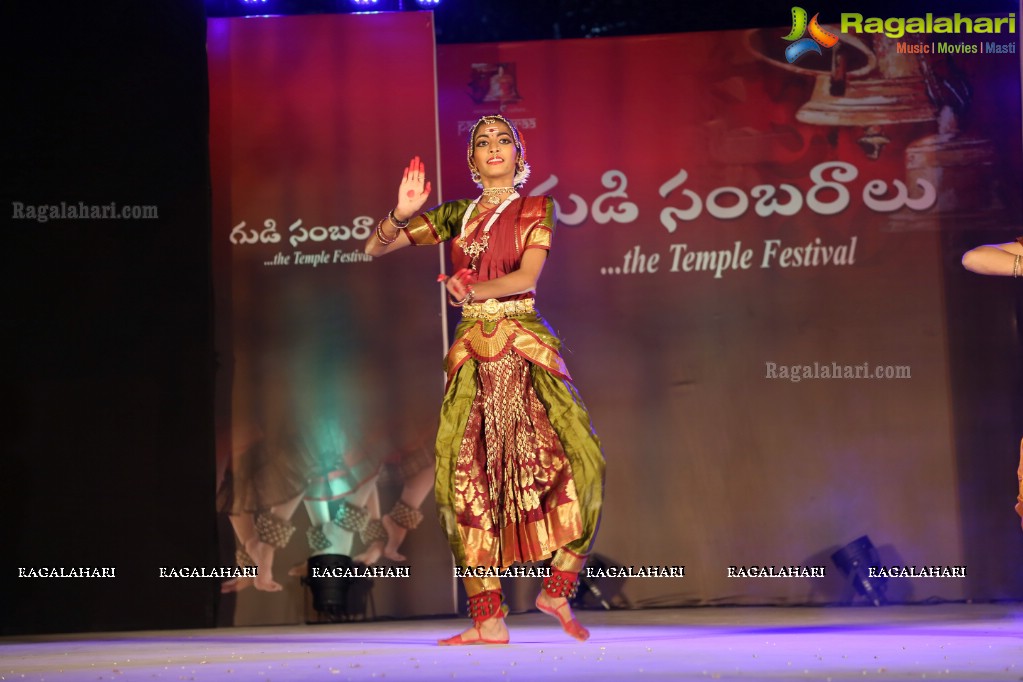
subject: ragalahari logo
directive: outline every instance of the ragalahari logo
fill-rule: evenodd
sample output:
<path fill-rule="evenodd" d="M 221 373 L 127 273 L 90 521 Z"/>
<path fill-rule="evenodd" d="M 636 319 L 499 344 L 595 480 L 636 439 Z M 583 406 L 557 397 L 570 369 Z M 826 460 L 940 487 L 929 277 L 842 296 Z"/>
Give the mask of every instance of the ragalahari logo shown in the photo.
<path fill-rule="evenodd" d="M 818 21 L 819 13 L 807 22 L 807 11 L 800 7 L 792 7 L 792 25 L 791 32 L 782 39 L 793 42 L 785 50 L 786 59 L 790 64 L 795 62 L 809 52 L 815 52 L 819 55 L 822 54 L 821 47 L 828 48 L 834 47 L 839 41 L 838 36 L 822 28 Z M 810 37 L 803 37 L 808 32 Z"/>

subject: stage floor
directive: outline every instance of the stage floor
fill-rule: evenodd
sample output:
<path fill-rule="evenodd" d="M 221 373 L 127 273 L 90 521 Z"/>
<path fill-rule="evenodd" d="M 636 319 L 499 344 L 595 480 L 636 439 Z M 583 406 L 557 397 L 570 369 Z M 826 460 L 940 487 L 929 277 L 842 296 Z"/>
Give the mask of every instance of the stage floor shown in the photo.
<path fill-rule="evenodd" d="M 439 619 L 349 624 L 0 638 L 0 680 L 41 680 L 75 682 L 103 680 L 228 680 L 270 682 L 309 680 L 587 680 L 855 680 L 1023 680 L 1023 604 L 970 604 L 841 608 L 725 607 L 580 613 L 581 619 L 591 630 L 592 638 L 584 644 L 567 638 L 551 618 L 538 613 L 509 616 L 512 644 L 505 646 L 438 647 L 435 641 L 463 629 L 467 620 Z"/>

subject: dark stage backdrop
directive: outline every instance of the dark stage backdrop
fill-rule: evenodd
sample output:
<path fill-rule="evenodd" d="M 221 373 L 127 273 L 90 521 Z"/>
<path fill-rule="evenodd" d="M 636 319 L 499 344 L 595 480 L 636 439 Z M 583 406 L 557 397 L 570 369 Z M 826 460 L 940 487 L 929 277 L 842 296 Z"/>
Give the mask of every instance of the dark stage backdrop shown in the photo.
<path fill-rule="evenodd" d="M 867 533 L 886 564 L 961 567 L 966 578 L 890 580 L 887 595 L 895 600 L 1020 598 L 1023 588 L 1018 570 L 1023 544 L 1013 507 L 1020 424 L 1016 288 L 963 272 L 957 260 L 969 246 L 991 240 L 1010 241 L 1020 230 L 1020 67 L 1015 34 L 994 37 L 1003 50 L 957 56 L 904 54 L 908 40 L 842 34 L 838 45 L 790 64 L 784 55 L 786 28 L 602 40 L 439 47 L 441 145 L 445 187 L 451 195 L 471 193 L 463 162 L 466 130 L 481 113 L 500 110 L 523 130 L 534 170 L 528 191 L 555 196 L 561 221 L 538 294 L 538 305 L 567 341 L 568 361 L 603 439 L 608 461 L 606 508 L 596 550 L 622 565 L 685 565 L 684 579 L 629 579 L 624 594 L 637 604 L 822 603 L 846 599 L 851 591 L 828 556 Z M 748 566 L 826 566 L 824 579 L 730 578 Z"/>
<path fill-rule="evenodd" d="M 207 84 L 203 1 L 163 3 L 115 0 L 98 4 L 5 3 L 5 113 L 3 200 L 5 261 L 3 268 L 3 474 L 7 517 L 0 534 L 0 634 L 212 626 L 217 584 L 207 580 L 160 579 L 160 567 L 217 563 L 213 468 L 213 361 Z M 78 577 L 25 577 L 62 571 Z"/>

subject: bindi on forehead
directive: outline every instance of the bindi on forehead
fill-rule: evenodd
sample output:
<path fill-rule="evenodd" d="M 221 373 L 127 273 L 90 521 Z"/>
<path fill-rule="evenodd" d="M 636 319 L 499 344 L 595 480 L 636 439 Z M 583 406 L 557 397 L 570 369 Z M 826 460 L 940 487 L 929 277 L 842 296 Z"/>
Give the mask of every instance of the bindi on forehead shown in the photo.
<path fill-rule="evenodd" d="M 490 137 L 508 134 L 506 128 L 495 125 L 493 126 L 489 126 L 480 129 L 477 133 L 477 139 L 484 137 Z"/>

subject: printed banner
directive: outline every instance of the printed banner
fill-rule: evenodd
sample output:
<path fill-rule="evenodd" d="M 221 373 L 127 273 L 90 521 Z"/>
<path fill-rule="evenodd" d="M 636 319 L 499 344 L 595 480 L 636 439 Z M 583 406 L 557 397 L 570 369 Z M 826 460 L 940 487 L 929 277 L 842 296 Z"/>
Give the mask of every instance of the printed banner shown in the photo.
<path fill-rule="evenodd" d="M 963 413 L 952 384 L 966 363 L 949 331 L 949 252 L 993 234 L 1012 238 L 1021 222 L 1020 70 L 1015 35 L 988 33 L 977 51 L 920 48 L 927 41 L 792 19 L 792 27 L 613 39 L 440 46 L 435 52 L 428 13 L 211 21 L 210 39 L 216 275 L 221 373 L 217 396 L 221 495 L 227 553 L 259 566 L 258 575 L 227 583 L 234 623 L 295 622 L 311 612 L 309 591 L 299 582 L 310 555 L 350 556 L 383 567 L 408 567 L 410 575 L 375 578 L 377 615 L 447 613 L 455 605 L 450 555 L 432 508 L 432 446 L 442 387 L 443 330 L 435 251 L 417 248 L 370 262 L 360 246 L 391 205 L 402 165 L 419 154 L 435 182 L 434 200 L 476 195 L 465 161 L 468 130 L 480 115 L 499 111 L 519 124 L 533 171 L 526 192 L 554 196 L 560 216 L 537 295 L 538 306 L 566 343 L 565 358 L 601 436 L 608 462 L 605 510 L 590 578 L 614 604 L 829 603 L 858 597 L 831 554 L 866 534 L 874 542 L 890 601 L 977 597 L 970 576 L 994 571 L 993 558 L 973 550 L 960 509 L 963 462 L 951 424 Z M 400 498 L 420 503 L 425 521 L 402 541 L 405 563 L 373 555 L 371 525 Z M 507 580 L 513 608 L 525 608 L 538 582 L 529 572 Z"/>
<path fill-rule="evenodd" d="M 917 51 L 918 40 L 823 26 L 785 28 L 611 39 L 439 47 L 441 145 L 445 187 L 451 196 L 473 194 L 464 159 L 467 130 L 481 114 L 500 111 L 522 129 L 533 170 L 528 193 L 554 195 L 561 216 L 538 291 L 538 307 L 567 342 L 567 361 L 603 440 L 608 467 L 605 511 L 596 549 L 605 564 L 634 569 L 599 573 L 598 577 L 634 576 L 614 586 L 632 604 L 837 602 L 857 596 L 830 554 L 862 535 L 869 535 L 883 562 L 987 570 L 991 556 L 967 556 L 960 531 L 944 284 L 949 264 L 942 259 L 942 240 L 970 241 L 969 231 L 1002 232 L 1008 242 L 1020 224 L 1020 72 L 1015 33 L 985 35 L 985 49 L 955 56 Z M 963 578 L 889 580 L 888 599 L 913 601 L 935 596 L 957 600 L 970 592 Z M 822 41 L 796 55 L 788 46 L 798 37 Z"/>
<path fill-rule="evenodd" d="M 451 560 L 435 522 L 409 532 L 399 548 L 408 561 L 392 562 L 380 556 L 384 537 L 380 519 L 401 498 L 414 502 L 432 522 L 433 438 L 443 384 L 436 255 L 403 262 L 372 261 L 362 246 L 394 202 L 403 166 L 414 152 L 436 168 L 435 64 L 431 13 L 385 13 L 211 20 L 209 28 L 215 221 L 214 244 L 219 374 L 217 397 L 219 496 L 226 562 L 249 568 L 224 584 L 226 610 L 235 624 L 277 623 L 364 616 L 366 594 L 355 609 L 330 601 L 315 613 L 308 602 L 320 600 L 300 580 L 342 573 L 352 559 L 367 565 L 416 569 L 386 572 L 373 580 L 373 604 L 377 613 L 395 616 L 450 612 L 453 607 Z M 311 555 L 327 563 L 308 564 Z"/>

